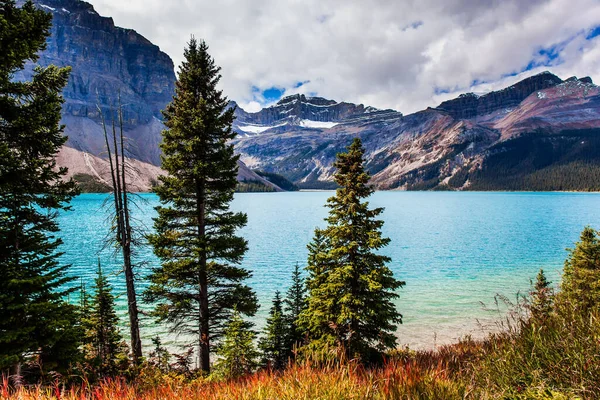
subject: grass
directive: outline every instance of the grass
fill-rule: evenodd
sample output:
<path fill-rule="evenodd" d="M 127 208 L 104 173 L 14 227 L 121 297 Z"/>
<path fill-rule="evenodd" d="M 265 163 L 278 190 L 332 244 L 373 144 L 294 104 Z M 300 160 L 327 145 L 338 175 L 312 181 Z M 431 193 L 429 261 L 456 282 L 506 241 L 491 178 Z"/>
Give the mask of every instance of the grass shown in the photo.
<path fill-rule="evenodd" d="M 466 338 L 455 344 L 441 347 L 433 351 L 412 351 L 408 349 L 391 352 L 383 366 L 368 369 L 356 362 L 340 363 L 333 362 L 317 363 L 306 361 L 291 365 L 283 372 L 260 371 L 247 377 L 233 380 L 216 380 L 209 378 L 188 379 L 173 373 L 162 373 L 155 367 L 143 368 L 135 381 L 129 382 L 124 379 L 109 379 L 95 385 L 85 383 L 68 387 L 62 384 L 30 386 L 13 389 L 5 378 L 0 386 L 0 398 L 26 400 L 40 399 L 57 400 L 107 399 L 112 400 L 139 399 L 157 400 L 202 399 L 483 399 L 600 399 L 600 309 L 583 314 L 575 312 L 568 298 L 555 306 L 553 311 L 542 319 L 530 318 L 522 307 L 508 319 L 503 331 L 477 341 Z"/>
<path fill-rule="evenodd" d="M 163 374 L 151 368 L 145 369 L 134 383 L 121 379 L 108 379 L 97 385 L 83 384 L 71 387 L 58 384 L 47 386 L 33 386 L 12 390 L 5 378 L 0 389 L 0 398 L 13 400 L 56 399 L 74 400 L 89 399 L 123 400 L 128 399 L 168 400 L 195 399 L 450 399 L 600 399 L 600 361 L 600 326 L 595 315 L 590 321 L 574 320 L 569 323 L 547 326 L 543 329 L 531 324 L 493 335 L 482 341 L 465 340 L 453 345 L 441 347 L 434 351 L 419 351 L 401 350 L 393 352 L 384 366 L 368 369 L 354 362 L 344 364 L 332 363 L 317 365 L 307 361 L 290 367 L 283 372 L 261 371 L 247 377 L 234 380 L 221 381 L 199 378 L 188 380 L 173 374 Z"/>
<path fill-rule="evenodd" d="M 171 400 L 184 399 L 379 399 L 429 399 L 433 398 L 446 399 L 459 399 L 464 397 L 465 391 L 464 385 L 453 381 L 442 365 L 424 367 L 417 362 L 393 361 L 381 369 L 367 370 L 356 364 L 334 365 L 315 367 L 307 363 L 291 367 L 282 373 L 264 371 L 242 379 L 219 382 L 211 382 L 207 380 L 197 380 L 190 382 L 184 382 L 174 377 L 165 376 L 160 384 L 146 385 L 142 382 L 135 384 L 129 384 L 123 380 L 109 380 L 93 387 L 85 385 L 68 389 L 59 385 L 42 387 L 38 386 L 26 388 L 11 392 L 6 381 L 1 391 L 3 398 L 27 400 L 34 399 L 118 399 L 167 399 Z"/>

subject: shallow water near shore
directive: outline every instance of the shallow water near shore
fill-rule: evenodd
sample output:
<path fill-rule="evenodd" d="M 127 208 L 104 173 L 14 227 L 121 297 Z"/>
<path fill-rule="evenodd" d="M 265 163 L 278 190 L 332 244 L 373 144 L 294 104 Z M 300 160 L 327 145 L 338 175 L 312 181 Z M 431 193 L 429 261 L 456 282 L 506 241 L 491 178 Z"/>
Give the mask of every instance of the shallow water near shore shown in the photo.
<path fill-rule="evenodd" d="M 467 334 L 481 336 L 502 315 L 483 308 L 482 303 L 493 309 L 495 295 L 500 294 L 514 300 L 518 292 L 526 293 L 540 268 L 544 268 L 550 280 L 557 284 L 567 253 L 565 249 L 573 245 L 585 225 L 600 227 L 600 194 L 592 193 L 375 192 L 369 200 L 372 207 L 386 207 L 381 217 L 385 222 L 383 232 L 392 242 L 381 252 L 393 258 L 390 267 L 397 278 L 406 281 L 406 286 L 399 290 L 398 308 L 405 322 L 398 329 L 399 344 L 417 348 L 429 348 L 454 341 Z M 248 283 L 257 293 L 261 307 L 253 320 L 258 330 L 263 326 L 275 290 L 286 291 L 295 264 L 304 265 L 307 257 L 306 246 L 312 238 L 315 227 L 324 227 L 327 210 L 324 205 L 333 192 L 290 192 L 286 193 L 237 193 L 231 209 L 248 213 L 248 225 L 239 232 L 249 241 L 249 249 L 242 265 L 254 273 Z M 107 194 L 82 194 L 72 201 L 72 210 L 61 214 L 59 220 L 63 240 L 61 261 L 71 265 L 69 275 L 79 278 L 72 285 L 92 286 L 99 258 L 117 296 L 117 307 L 125 322 L 126 302 L 124 276 L 118 273 L 121 268 L 111 249 L 103 249 L 109 227 L 108 212 L 103 206 Z M 133 214 L 139 220 L 138 225 L 150 232 L 158 198 L 152 194 L 141 194 Z M 145 288 L 144 274 L 160 264 L 148 246 L 139 246 L 136 258 L 142 265 L 139 270 L 138 293 Z M 148 345 L 152 336 L 166 333 L 167 327 L 155 325 L 150 318 L 143 318 L 142 335 Z M 185 338 L 172 337 L 167 342 L 184 344 Z"/>

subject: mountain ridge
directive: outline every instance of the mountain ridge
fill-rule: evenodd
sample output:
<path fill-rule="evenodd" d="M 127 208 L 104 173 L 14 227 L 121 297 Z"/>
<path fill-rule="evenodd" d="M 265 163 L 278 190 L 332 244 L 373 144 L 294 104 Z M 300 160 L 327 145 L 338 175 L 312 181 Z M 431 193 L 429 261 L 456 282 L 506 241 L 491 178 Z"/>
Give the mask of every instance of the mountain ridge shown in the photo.
<path fill-rule="evenodd" d="M 355 137 L 361 138 L 365 149 L 366 167 L 372 175 L 372 183 L 379 189 L 412 189 L 416 188 L 465 190 L 478 185 L 474 181 L 498 153 L 523 151 L 509 142 L 523 135 L 536 133 L 541 140 L 517 142 L 536 151 L 553 142 L 560 148 L 580 155 L 591 149 L 572 150 L 573 134 L 561 135 L 565 131 L 591 132 L 600 126 L 600 97 L 598 88 L 589 77 L 561 79 L 548 71 L 524 79 L 506 88 L 481 95 L 467 93 L 433 107 L 407 115 L 394 110 L 379 110 L 372 107 L 299 94 L 284 97 L 272 106 L 253 113 L 237 108 L 233 130 L 239 134 L 233 141 L 241 160 L 240 169 L 257 180 L 251 169 L 280 174 L 306 188 L 332 187 L 334 157 Z M 83 153 L 104 157 L 104 140 L 97 103 L 110 124 L 119 91 L 124 105 L 125 134 L 129 139 L 129 157 L 156 165 L 160 163 L 159 143 L 163 126 L 160 112 L 170 100 L 174 90 L 175 76 L 171 59 L 156 46 L 133 30 L 115 27 L 112 18 L 99 16 L 90 4 L 77 0 L 36 0 L 37 5 L 54 14 L 54 23 L 47 50 L 41 54 L 40 64 L 73 65 L 73 73 L 64 94 L 63 120 L 69 140 L 67 145 Z M 556 153 L 556 160 L 580 161 Z M 585 155 L 585 163 L 596 161 Z"/>
<path fill-rule="evenodd" d="M 234 140 L 243 160 L 251 167 L 282 174 L 306 187 L 321 187 L 332 179 L 334 155 L 356 136 L 361 138 L 365 147 L 366 165 L 373 176 L 372 182 L 379 189 L 409 189 L 422 186 L 424 182 L 436 181 L 425 186 L 429 189 L 437 188 L 468 189 L 471 182 L 467 180 L 459 187 L 447 187 L 448 183 L 456 173 L 465 169 L 473 172 L 482 167 L 492 146 L 526 133 L 541 130 L 551 134 L 570 129 L 588 129 L 600 127 L 600 100 L 597 87 L 588 76 L 580 79 L 572 77 L 564 81 L 551 73 L 546 71 L 527 78 L 503 89 L 482 95 L 466 94 L 418 112 L 406 115 L 398 113 L 394 118 L 372 121 L 362 124 L 349 121 L 329 127 L 307 131 L 289 126 L 276 127 L 256 135 L 242 135 Z"/>

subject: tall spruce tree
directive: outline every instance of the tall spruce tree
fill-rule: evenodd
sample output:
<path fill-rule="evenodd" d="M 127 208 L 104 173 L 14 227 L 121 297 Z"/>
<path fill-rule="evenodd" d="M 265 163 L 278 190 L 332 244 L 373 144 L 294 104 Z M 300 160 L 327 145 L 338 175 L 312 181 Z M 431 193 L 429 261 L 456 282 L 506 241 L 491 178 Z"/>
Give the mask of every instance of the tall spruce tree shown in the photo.
<path fill-rule="evenodd" d="M 85 294 L 83 309 L 87 312 L 83 316 L 83 326 L 85 333 L 85 347 L 86 357 L 97 373 L 103 376 L 111 376 L 117 374 L 121 368 L 126 366 L 126 354 L 119 328 L 119 319 L 116 313 L 112 289 L 103 273 L 100 261 L 98 267 L 94 288 L 94 294 L 90 296 Z"/>
<path fill-rule="evenodd" d="M 269 316 L 267 319 L 267 323 L 263 331 L 264 335 L 259 341 L 259 348 L 262 352 L 262 358 L 261 363 L 263 367 L 275 370 L 281 370 L 285 368 L 289 359 L 290 353 L 288 344 L 289 342 L 289 327 L 286 323 L 286 319 L 283 313 L 283 303 L 279 291 L 277 291 L 273 300 Z"/>
<path fill-rule="evenodd" d="M 37 357 L 44 369 L 65 370 L 69 359 L 76 360 L 81 336 L 77 321 L 76 307 L 64 301 L 70 292 L 64 285 L 71 280 L 64 275 L 68 266 L 58 263 L 60 239 L 55 236 L 59 229 L 56 219 L 58 211 L 68 209 L 68 203 L 77 192 L 73 181 L 63 182 L 67 169 L 56 167 L 55 155 L 66 140 L 60 124 L 62 100 L 61 91 L 68 81 L 69 68 L 36 67 L 30 81 L 14 81 L 14 74 L 24 69 L 26 61 L 37 61 L 36 53 L 44 49 L 51 24 L 51 15 L 35 8 L 31 2 L 27 2 L 19 9 L 12 0 L 0 1 L 0 370 L 13 369 L 13 374 L 20 375 L 20 365 L 30 357 Z"/>
<path fill-rule="evenodd" d="M 382 221 L 375 218 L 383 212 L 382 208 L 370 209 L 368 202 L 362 200 L 374 193 L 368 183 L 370 177 L 363 167 L 363 148 L 360 140 L 356 137 L 345 153 L 339 153 L 334 166 L 338 169 L 334 180 L 340 187 L 334 196 L 328 199 L 329 215 L 326 219 L 328 226 L 322 230 L 317 229 L 314 240 L 309 247 L 310 252 L 307 269 L 309 273 L 307 285 L 309 291 L 308 306 L 301 316 L 301 323 L 308 333 L 311 341 L 310 346 L 318 350 L 329 347 L 341 349 L 348 357 L 369 360 L 374 355 L 396 345 L 395 329 L 397 324 L 402 322 L 402 317 L 392 301 L 399 296 L 395 291 L 405 283 L 395 279 L 391 271 L 386 265 L 391 258 L 375 253 L 389 243 L 390 239 L 381 237 Z"/>
<path fill-rule="evenodd" d="M 300 266 L 296 263 L 292 276 L 292 283 L 287 292 L 284 302 L 284 317 L 287 327 L 286 345 L 288 349 L 288 353 L 286 358 L 292 356 L 294 349 L 300 347 L 304 340 L 305 334 L 303 329 L 299 325 L 299 319 L 302 312 L 306 307 L 306 287 L 300 271 Z"/>
<path fill-rule="evenodd" d="M 229 207 L 236 187 L 237 163 L 239 156 L 234 155 L 233 145 L 229 142 L 235 135 L 230 127 L 234 118 L 234 109 L 228 107 L 228 101 L 216 87 L 220 79 L 219 69 L 209 54 L 207 45 L 192 38 L 184 54 L 185 59 L 180 68 L 175 96 L 164 112 L 166 129 L 163 133 L 162 152 L 162 167 L 169 174 L 160 178 L 162 184 L 155 188 L 161 202 L 154 225 L 156 233 L 149 238 L 155 253 L 162 261 L 161 267 L 154 269 L 150 277 L 151 284 L 145 293 L 147 300 L 158 303 L 155 313 L 159 320 L 169 322 L 175 331 L 193 335 L 197 338 L 200 368 L 206 373 L 210 372 L 210 343 L 222 336 L 224 327 L 236 305 L 239 312 L 246 315 L 254 315 L 258 306 L 256 295 L 243 281 L 252 274 L 239 266 L 247 247 L 247 242 L 235 232 L 246 224 L 247 216 L 243 213 L 232 212 Z"/>

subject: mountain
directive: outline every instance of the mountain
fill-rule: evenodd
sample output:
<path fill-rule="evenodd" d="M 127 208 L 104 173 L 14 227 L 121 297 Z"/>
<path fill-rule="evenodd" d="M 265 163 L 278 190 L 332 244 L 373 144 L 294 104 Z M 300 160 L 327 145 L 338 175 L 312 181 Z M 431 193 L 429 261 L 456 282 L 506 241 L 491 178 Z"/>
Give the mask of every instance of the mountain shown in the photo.
<path fill-rule="evenodd" d="M 43 66 L 50 64 L 73 67 L 68 84 L 62 93 L 65 99 L 62 119 L 68 139 L 66 146 L 78 152 L 63 150 L 69 157 L 58 157 L 58 165 L 71 167 L 100 185 L 104 184 L 102 173 L 98 174 L 88 165 L 104 165 L 99 158 L 106 157 L 100 108 L 109 127 L 119 100 L 122 105 L 125 134 L 130 158 L 141 161 L 136 166 L 142 176 L 131 183 L 140 190 L 150 189 L 149 182 L 154 181 L 160 164 L 160 150 L 161 132 L 164 128 L 161 111 L 172 99 L 176 80 L 172 59 L 148 40 L 133 30 L 116 27 L 112 18 L 100 16 L 89 3 L 78 0 L 33 0 L 37 7 L 53 14 L 53 23 L 46 50 L 41 53 L 38 63 Z M 281 190 L 240 163 L 239 180 L 259 182 L 277 190 Z M 29 66 L 23 71 L 16 75 L 15 79 L 30 79 L 33 69 Z M 17 4 L 22 5 L 25 0 L 19 0 Z"/>
<path fill-rule="evenodd" d="M 233 143 L 241 156 L 239 180 L 271 185 L 264 177 L 279 174 L 305 188 L 333 188 L 333 163 L 337 154 L 355 137 L 360 137 L 365 147 L 366 166 L 373 176 L 372 182 L 378 189 L 584 190 L 596 188 L 600 171 L 600 100 L 598 88 L 589 77 L 562 80 L 548 71 L 525 79 L 507 88 L 482 95 L 468 93 L 443 102 L 438 106 L 408 115 L 392 110 L 379 110 L 372 107 L 299 94 L 285 97 L 274 105 L 253 113 L 247 112 L 232 102 L 231 106 L 236 108 L 236 119 L 233 128 L 238 134 Z M 98 15 L 90 4 L 77 0 L 35 0 L 37 6 L 54 14 L 54 23 L 47 49 L 41 54 L 40 64 L 72 65 L 73 71 L 64 95 L 63 121 L 69 140 L 67 145 L 82 154 L 65 159 L 75 159 L 87 172 L 82 174 L 98 184 L 103 184 L 84 161 L 93 156 L 104 157 L 104 142 L 98 105 L 110 124 L 112 112 L 120 93 L 125 119 L 124 131 L 129 139 L 129 156 L 142 162 L 157 165 L 160 161 L 160 131 L 164 128 L 160 111 L 169 102 L 174 91 L 175 76 L 171 59 L 157 47 L 133 30 L 115 27 L 112 19 Z M 154 169 L 144 167 L 144 186 L 153 181 Z M 15 78 L 26 79 L 31 69 Z M 263 177 L 252 170 L 263 170 Z"/>
<path fill-rule="evenodd" d="M 91 4 L 77 0 L 35 0 L 38 7 L 53 14 L 53 23 L 46 50 L 40 54 L 39 65 L 71 66 L 72 70 L 68 85 L 64 90 L 63 122 L 66 126 L 65 133 L 69 138 L 67 146 L 96 155 L 104 152 L 104 142 L 98 105 L 109 123 L 120 96 L 123 107 L 124 129 L 126 135 L 130 140 L 130 150 L 132 157 L 156 165 L 160 163 L 158 144 L 163 126 L 161 122 L 161 110 L 170 100 L 174 92 L 175 74 L 172 60 L 156 46 L 133 30 L 115 27 L 112 18 L 99 16 Z M 29 78 L 30 68 L 22 78 Z"/>
<path fill-rule="evenodd" d="M 243 136 L 249 136 L 265 132 L 272 133 L 287 131 L 293 129 L 303 130 L 332 128 L 337 125 L 367 123 L 372 123 L 399 118 L 402 114 L 393 110 L 380 110 L 367 106 L 329 100 L 319 97 L 307 97 L 301 94 L 283 97 L 276 105 L 261 110 L 255 113 L 248 113 L 238 107 L 234 124 L 234 131 Z M 234 102 L 232 105 L 237 106 Z"/>
<path fill-rule="evenodd" d="M 342 150 L 355 137 L 361 137 L 366 151 L 367 168 L 373 176 L 372 182 L 378 189 L 480 189 L 491 190 L 535 188 L 539 190 L 584 190 L 599 186 L 593 178 L 600 169 L 600 153 L 595 151 L 600 135 L 600 102 L 599 89 L 589 77 L 563 80 L 547 71 L 521 81 L 504 89 L 483 95 L 468 93 L 442 103 L 438 106 L 405 116 L 392 110 L 376 111 L 371 117 L 370 108 L 318 98 L 289 97 L 257 113 L 237 112 L 241 116 L 235 143 L 243 161 L 250 167 L 281 174 L 305 188 L 333 187 L 333 163 L 336 153 Z M 329 123 L 320 125 L 302 122 L 309 118 Z M 344 105 L 345 113 L 334 113 L 335 108 Z M 253 132 L 248 130 L 249 126 L 260 126 Z M 318 114 L 319 107 L 328 111 Z M 523 185 L 513 181 L 529 182 Z"/>

